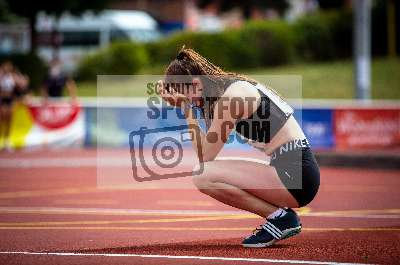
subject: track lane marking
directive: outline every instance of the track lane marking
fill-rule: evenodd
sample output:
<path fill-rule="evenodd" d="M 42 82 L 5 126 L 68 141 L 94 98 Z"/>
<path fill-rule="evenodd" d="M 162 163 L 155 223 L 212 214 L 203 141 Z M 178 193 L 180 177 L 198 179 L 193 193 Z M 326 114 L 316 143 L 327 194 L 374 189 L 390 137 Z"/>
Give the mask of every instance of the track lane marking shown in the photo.
<path fill-rule="evenodd" d="M 133 191 L 138 189 L 138 187 L 126 185 L 111 185 L 113 186 L 101 187 L 96 186 L 78 187 L 73 187 L 58 189 L 46 189 L 26 190 L 7 192 L 0 192 L 0 199 L 22 198 L 33 197 L 42 197 L 71 194 L 90 193 L 100 193 L 118 191 Z M 146 183 L 144 184 L 140 184 L 140 189 L 159 189 L 163 187 L 157 184 L 151 183 Z"/>
<path fill-rule="evenodd" d="M 85 205 L 102 205 L 100 206 L 108 205 L 117 205 L 118 203 L 118 201 L 117 200 L 97 199 L 57 199 L 52 201 L 55 204 L 59 204 L 66 205 L 64 204 L 76 205 L 80 205 L 78 206 Z"/>
<path fill-rule="evenodd" d="M 331 265 L 346 265 L 344 264 L 353 265 L 367 265 L 364 263 L 347 263 L 335 262 L 323 261 L 301 260 L 294 260 L 272 259 L 248 258 L 217 257 L 203 256 L 181 256 L 165 255 L 161 255 L 127 254 L 122 254 L 100 253 L 76 253 L 72 252 L 68 253 L 64 252 L 38 252 L 16 251 L 2 251 L 0 254 L 11 255 L 33 255 L 56 256 L 88 256 L 115 257 L 134 257 L 147 258 L 170 259 L 192 259 L 203 260 L 226 261 L 253 262 L 266 263 L 278 263 L 301 264 Z"/>
<path fill-rule="evenodd" d="M 157 210 L 135 209 L 98 208 L 71 208 L 49 207 L 0 207 L 0 214 L 65 214 L 76 215 L 80 214 L 97 215 L 143 216 L 152 215 L 158 216 L 160 215 L 175 216 L 210 216 L 233 215 L 241 216 L 245 219 L 258 219 L 261 217 L 244 211 L 234 210 L 231 211 L 227 210 Z M 297 210 L 299 216 L 314 217 L 351 218 L 392 219 L 400 219 L 400 209 L 376 209 L 333 211 L 328 211 L 312 212 L 310 208 L 305 207 Z"/>
<path fill-rule="evenodd" d="M 5 226 L 0 228 L 0 230 L 108 230 L 110 231 L 117 230 L 150 231 L 148 230 L 165 231 L 250 231 L 254 229 L 254 227 L 142 227 L 108 226 L 56 226 L 52 227 L 48 226 Z M 341 228 L 332 227 L 330 228 L 302 228 L 302 231 L 307 232 L 379 232 L 400 232 L 400 228 L 363 228 L 359 227 Z"/>
<path fill-rule="evenodd" d="M 172 218 L 150 219 L 123 220 L 101 220 L 79 221 L 50 221 L 28 222 L 0 222 L 0 226 L 37 226 L 44 225 L 42 226 L 61 225 L 86 225 L 109 224 L 119 224 L 152 223 L 164 223 L 187 222 L 210 221 L 223 220 L 250 219 L 254 219 L 253 215 L 246 216 L 234 215 L 224 215 L 222 216 L 201 217 L 181 218 Z"/>
<path fill-rule="evenodd" d="M 256 217 L 256 215 L 250 214 L 248 212 L 236 210 L 158 210 L 136 209 L 128 209 L 106 208 L 73 208 L 51 207 L 0 207 L 0 214 L 70 214 L 74 215 L 80 214 L 87 215 L 119 215 L 123 216 L 125 215 L 140 216 L 153 215 L 160 216 L 158 215 L 177 216 L 194 216 L 227 215 L 252 215 Z"/>
<path fill-rule="evenodd" d="M 358 210 L 337 210 L 329 211 L 315 212 L 312 214 L 321 214 L 319 215 L 328 214 L 346 214 L 350 213 L 363 214 L 374 214 L 387 213 L 400 214 L 400 209 L 364 209 L 360 210 L 360 209 Z"/>
<path fill-rule="evenodd" d="M 19 198 L 34 197 L 49 196 L 62 195 L 69 194 L 90 193 L 102 191 L 95 187 L 87 187 L 83 188 L 79 187 L 81 188 L 70 188 L 58 189 L 36 190 L 17 191 L 13 192 L 1 192 L 0 195 L 0 199 L 12 199 Z"/>
<path fill-rule="evenodd" d="M 210 207 L 215 206 L 215 203 L 211 201 L 199 200 L 159 200 L 155 202 L 158 205 L 172 205 L 177 206 L 177 205 L 182 206 L 186 206 L 205 207 Z"/>

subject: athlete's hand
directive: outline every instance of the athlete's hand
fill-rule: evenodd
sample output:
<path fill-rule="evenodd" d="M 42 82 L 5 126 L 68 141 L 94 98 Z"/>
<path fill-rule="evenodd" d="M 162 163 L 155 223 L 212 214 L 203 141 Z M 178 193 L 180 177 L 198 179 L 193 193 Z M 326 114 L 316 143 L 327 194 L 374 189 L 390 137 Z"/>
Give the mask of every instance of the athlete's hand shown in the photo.
<path fill-rule="evenodd" d="M 190 104 L 190 102 L 188 98 L 184 95 L 175 91 L 174 89 L 170 89 L 170 91 L 167 90 L 165 85 L 163 81 L 159 80 L 156 87 L 158 93 L 159 93 L 163 100 L 164 100 L 171 105 L 176 107 L 183 108 L 184 108 L 185 104 Z"/>

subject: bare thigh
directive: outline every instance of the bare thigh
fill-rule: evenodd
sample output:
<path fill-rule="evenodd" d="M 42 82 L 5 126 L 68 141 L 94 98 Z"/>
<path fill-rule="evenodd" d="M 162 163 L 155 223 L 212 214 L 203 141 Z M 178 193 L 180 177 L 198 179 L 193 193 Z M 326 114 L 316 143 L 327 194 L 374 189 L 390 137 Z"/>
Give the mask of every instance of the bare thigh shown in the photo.
<path fill-rule="evenodd" d="M 204 169 L 203 173 L 194 177 L 194 181 L 198 178 L 203 181 L 222 183 L 228 184 L 240 189 L 244 190 L 253 195 L 275 206 L 297 208 L 298 204 L 296 200 L 290 193 L 281 181 L 274 167 L 270 166 L 266 163 L 261 162 L 257 162 L 254 160 L 238 159 L 234 159 L 209 161 L 204 163 Z"/>

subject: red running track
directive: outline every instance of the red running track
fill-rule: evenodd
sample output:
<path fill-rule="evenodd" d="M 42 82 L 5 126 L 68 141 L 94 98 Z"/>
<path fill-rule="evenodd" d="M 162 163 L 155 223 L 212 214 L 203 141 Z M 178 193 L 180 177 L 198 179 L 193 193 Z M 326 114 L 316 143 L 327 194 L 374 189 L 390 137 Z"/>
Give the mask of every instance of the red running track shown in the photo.
<path fill-rule="evenodd" d="M 304 209 L 298 209 L 301 216 L 304 230 L 300 235 L 280 242 L 273 247 L 264 249 L 245 249 L 240 246 L 242 238 L 249 234 L 256 226 L 262 223 L 262 219 L 219 203 L 195 190 L 189 179 L 183 178 L 167 181 L 155 181 L 139 186 L 131 177 L 129 155 L 126 151 L 108 151 L 102 154 L 101 166 L 94 150 L 69 150 L 40 152 L 0 154 L 0 264 L 221 264 L 244 264 L 275 263 L 294 264 L 305 263 L 326 264 L 334 262 L 396 264 L 400 255 L 400 171 L 387 170 L 321 168 L 321 189 L 316 199 Z M 240 155 L 240 153 L 230 151 L 229 155 Z"/>

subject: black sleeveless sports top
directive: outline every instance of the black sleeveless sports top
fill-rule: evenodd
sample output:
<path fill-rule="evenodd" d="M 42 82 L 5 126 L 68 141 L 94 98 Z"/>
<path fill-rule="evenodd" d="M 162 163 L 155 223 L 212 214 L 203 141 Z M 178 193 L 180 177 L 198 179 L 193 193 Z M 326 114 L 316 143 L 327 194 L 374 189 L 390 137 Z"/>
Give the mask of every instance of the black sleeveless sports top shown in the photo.
<path fill-rule="evenodd" d="M 246 119 L 242 119 L 237 122 L 235 128 L 236 132 L 245 138 L 255 142 L 264 143 L 269 143 L 270 141 L 283 126 L 285 123 L 294 112 L 292 108 L 273 91 L 260 84 L 255 85 L 251 84 L 259 93 L 261 97 L 261 100 L 256 112 Z"/>

